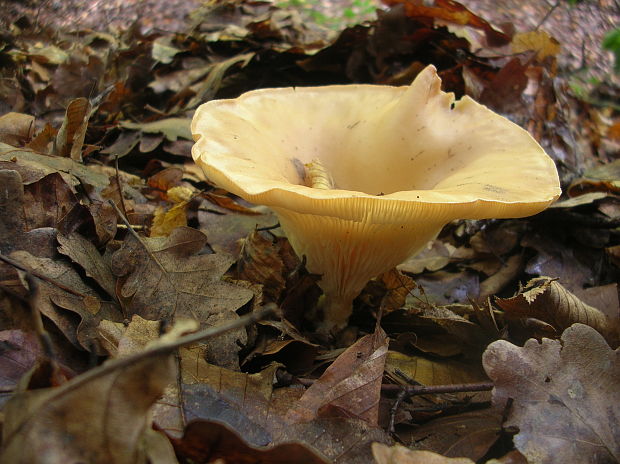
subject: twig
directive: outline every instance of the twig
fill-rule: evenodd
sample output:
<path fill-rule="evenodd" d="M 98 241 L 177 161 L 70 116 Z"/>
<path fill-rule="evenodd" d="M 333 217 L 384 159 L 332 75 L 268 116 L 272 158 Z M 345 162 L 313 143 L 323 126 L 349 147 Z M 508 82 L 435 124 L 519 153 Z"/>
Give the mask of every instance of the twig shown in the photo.
<path fill-rule="evenodd" d="M 536 26 L 533 30 L 538 30 L 546 21 L 551 15 L 554 11 L 559 5 L 560 4 L 560 0 L 556 0 L 555 4 L 549 9 L 545 15 L 541 20 Z"/>
<path fill-rule="evenodd" d="M 119 155 L 116 155 L 115 160 L 115 178 L 117 186 L 119 193 L 120 201 L 124 217 L 128 217 L 127 212 L 127 210 L 124 201 L 122 188 L 120 180 L 118 164 Z"/>
<path fill-rule="evenodd" d="M 280 223 L 279 222 L 274 225 L 261 227 L 256 228 L 256 231 L 269 231 L 280 227 Z"/>
<path fill-rule="evenodd" d="M 52 341 L 44 327 L 40 311 L 37 306 L 37 298 L 39 290 L 38 283 L 34 277 L 30 272 L 27 272 L 25 277 L 28 285 L 28 303 L 30 307 L 32 319 L 35 331 L 42 349 L 46 357 L 53 363 L 55 359 Z"/>
<path fill-rule="evenodd" d="M 383 392 L 397 392 L 404 391 L 406 396 L 412 396 L 429 394 L 452 393 L 466 392 L 487 391 L 492 390 L 495 385 L 491 382 L 482 382 L 478 383 L 454 384 L 451 385 L 413 386 L 402 386 L 394 384 L 384 384 L 381 388 Z"/>
<path fill-rule="evenodd" d="M 62 386 L 51 391 L 46 400 L 47 404 L 53 404 L 56 399 L 83 386 L 87 383 L 114 372 L 129 368 L 149 358 L 157 358 L 170 355 L 177 349 L 183 346 L 189 345 L 205 339 L 215 337 L 232 330 L 249 325 L 273 313 L 277 308 L 275 304 L 271 303 L 260 309 L 229 323 L 207 329 L 181 337 L 174 341 L 160 345 L 133 355 L 110 361 L 96 368 L 86 372 L 74 378 Z M 39 409 L 35 408 L 24 416 L 21 423 L 4 438 L 3 443 L 9 443 L 15 435 L 19 433 Z"/>
<path fill-rule="evenodd" d="M 405 386 L 394 384 L 381 384 L 381 392 L 403 392 L 405 397 L 429 394 L 454 393 L 466 392 L 489 391 L 493 389 L 494 385 L 492 382 L 481 382 L 477 383 L 454 384 L 444 385 L 435 385 L 429 386 L 419 385 Z M 313 385 L 315 381 L 314 379 L 298 378 L 297 381 L 307 387 Z"/>
<path fill-rule="evenodd" d="M 406 397 L 406 393 L 403 388 L 398 394 L 396 399 L 393 405 L 390 409 L 390 419 L 389 424 L 388 431 L 391 435 L 395 434 L 395 417 L 399 406 L 402 401 Z"/>

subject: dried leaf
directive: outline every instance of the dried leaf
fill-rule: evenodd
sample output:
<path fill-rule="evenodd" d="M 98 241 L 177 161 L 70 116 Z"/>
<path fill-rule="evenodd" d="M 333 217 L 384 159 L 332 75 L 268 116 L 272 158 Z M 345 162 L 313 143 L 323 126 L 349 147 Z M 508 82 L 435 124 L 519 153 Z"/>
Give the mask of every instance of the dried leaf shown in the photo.
<path fill-rule="evenodd" d="M 156 121 L 144 123 L 137 123 L 125 121 L 120 124 L 121 127 L 132 130 L 137 130 L 144 133 L 153 134 L 162 134 L 170 141 L 175 141 L 179 138 L 190 140 L 192 139 L 190 128 L 191 119 L 187 118 L 167 118 Z"/>
<path fill-rule="evenodd" d="M 0 389 L 4 392 L 9 391 L 14 389 L 22 376 L 34 366 L 38 358 L 43 354 L 38 339 L 34 334 L 18 330 L 4 330 L 0 332 Z"/>
<path fill-rule="evenodd" d="M 174 441 L 175 449 L 178 455 L 192 462 L 258 462 L 266 464 L 282 464 L 294 462 L 308 464 L 328 464 L 328 461 L 304 445 L 297 443 L 286 443 L 267 448 L 260 448 L 250 445 L 236 432 L 220 423 L 197 420 L 190 423 L 186 428 L 182 438 Z"/>
<path fill-rule="evenodd" d="M 224 282 L 220 279 L 234 261 L 230 256 L 222 254 L 197 254 L 206 246 L 207 238 L 203 233 L 191 228 L 176 228 L 167 238 L 143 238 L 140 242 L 132 236 L 128 236 L 121 247 L 112 257 L 112 271 L 119 279 L 117 287 L 119 297 L 125 301 L 125 312 L 130 315 L 137 314 L 144 318 L 154 320 L 172 320 L 180 317 L 196 319 L 203 326 L 212 326 L 238 317 L 235 311 L 250 300 L 254 294 L 247 289 Z M 222 365 L 237 366 L 238 340 L 242 343 L 246 340 L 245 330 L 239 329 L 215 340 L 208 340 L 210 359 Z"/>
<path fill-rule="evenodd" d="M 248 374 L 236 372 L 210 365 L 205 362 L 201 351 L 181 350 L 181 367 L 184 414 L 187 420 L 206 419 L 227 424 L 243 437 L 245 441 L 254 446 L 275 445 L 294 441 L 304 443 L 338 463 L 347 464 L 351 462 L 367 462 L 370 452 L 370 443 L 374 441 L 387 442 L 387 438 L 381 429 L 368 426 L 365 422 L 354 419 L 318 419 L 311 422 L 296 424 L 289 423 L 284 419 L 288 409 L 296 405 L 303 391 L 296 387 L 273 389 L 273 379 L 277 366 L 272 366 L 258 374 Z"/>
<path fill-rule="evenodd" d="M 331 409 L 330 413 L 337 411 L 347 417 L 353 417 L 362 419 L 371 425 L 377 425 L 378 421 L 380 390 L 388 347 L 388 340 L 384 332 L 380 329 L 374 333 L 364 336 L 342 353 L 323 374 L 304 394 L 293 409 L 287 413 L 287 420 L 291 422 L 307 422 L 321 416 L 321 409 L 326 410 Z"/>
<path fill-rule="evenodd" d="M 73 233 L 66 235 L 59 233 L 57 239 L 60 245 L 58 250 L 69 257 L 83 268 L 88 276 L 96 280 L 99 285 L 113 298 L 115 295 L 115 280 L 108 263 L 105 262 L 93 244 L 77 233 Z"/>
<path fill-rule="evenodd" d="M 566 289 L 557 281 L 548 277 L 539 277 L 529 281 L 519 295 L 511 298 L 496 298 L 496 303 L 506 312 L 509 317 L 517 318 L 532 317 L 542 320 L 551 324 L 560 332 L 575 323 L 582 323 L 592 327 L 604 336 L 610 342 L 617 344 L 619 335 L 618 324 L 606 316 L 603 312 L 585 303 Z"/>
<path fill-rule="evenodd" d="M 460 361 L 448 360 L 435 360 L 417 356 L 409 356 L 401 353 L 390 351 L 387 356 L 386 364 L 385 368 L 390 377 L 404 384 L 402 376 L 398 375 L 397 371 L 403 373 L 410 379 L 412 379 L 422 385 L 441 385 L 482 382 L 488 380 L 481 367 L 470 363 Z"/>
<path fill-rule="evenodd" d="M 381 275 L 376 278 L 386 286 L 386 293 L 381 302 L 381 307 L 385 314 L 404 306 L 407 298 L 412 290 L 418 287 L 417 286 L 416 282 L 410 277 L 403 274 L 396 269 L 393 269 Z"/>
<path fill-rule="evenodd" d="M 403 4 L 407 15 L 411 17 L 426 17 L 450 22 L 461 25 L 467 25 L 476 28 L 481 29 L 485 32 L 487 39 L 491 45 L 504 45 L 510 41 L 509 37 L 502 32 L 496 30 L 485 20 L 474 14 L 461 4 L 452 0 L 435 0 L 434 6 L 430 7 L 420 3 L 407 0 L 381 0 L 384 4 L 392 7 L 399 4 Z"/>
<path fill-rule="evenodd" d="M 148 414 L 153 404 L 163 391 L 164 386 L 172 379 L 171 358 L 168 353 L 150 356 L 144 356 L 140 361 L 128 366 L 113 361 L 72 379 L 61 387 L 24 391 L 13 396 L 4 408 L 5 416 L 3 427 L 3 447 L 0 457 L 1 462 L 22 463 L 51 462 L 128 463 L 147 463 L 142 443 L 143 435 L 149 429 Z"/>
<path fill-rule="evenodd" d="M 474 461 L 478 461 L 487 454 L 489 450 L 499 438 L 502 428 L 502 412 L 492 409 L 485 409 L 478 411 L 467 412 L 434 419 L 409 431 L 398 434 L 401 443 L 408 444 L 414 446 L 416 450 L 423 450 L 435 452 L 451 458 L 465 457 Z"/>
<path fill-rule="evenodd" d="M 14 161 L 25 166 L 30 166 L 45 170 L 46 174 L 51 173 L 63 173 L 64 177 L 72 179 L 71 185 L 75 185 L 81 183 L 96 187 L 103 188 L 108 185 L 108 176 L 100 173 L 99 172 L 71 159 L 67 158 L 44 155 L 27 150 L 21 150 L 5 144 L 0 143 L 0 161 Z"/>
<path fill-rule="evenodd" d="M 91 111 L 91 105 L 88 99 L 81 97 L 72 100 L 67 107 L 65 117 L 57 135 L 53 151 L 56 156 L 65 157 L 70 156 L 71 160 L 82 161 L 82 148 Z"/>
<path fill-rule="evenodd" d="M 31 139 L 34 128 L 34 117 L 30 115 L 20 113 L 10 112 L 1 116 L 0 117 L 0 142 L 15 146 L 23 146 Z"/>
<path fill-rule="evenodd" d="M 79 275 L 73 268 L 63 261 L 36 257 L 25 251 L 15 251 L 9 256 L 28 269 L 48 278 L 51 281 L 39 280 L 35 303 L 39 311 L 53 321 L 58 328 L 72 344 L 100 355 L 106 354 L 98 343 L 97 326 L 102 319 L 121 321 L 122 315 L 116 304 L 111 302 L 101 301 L 98 294 L 84 283 Z"/>
<path fill-rule="evenodd" d="M 17 171 L 4 169 L 0 171 L 0 183 L 3 187 L 0 191 L 0 251 L 5 252 L 17 246 L 21 240 L 23 234 L 26 230 L 23 206 L 23 197 L 24 193 L 21 176 Z"/>
<path fill-rule="evenodd" d="M 372 450 L 376 464 L 474 464 L 473 460 L 466 458 L 449 458 L 433 452 L 427 451 L 412 450 L 401 445 L 397 444 L 390 447 L 386 445 L 378 443 L 373 443 Z"/>
<path fill-rule="evenodd" d="M 263 285 L 263 290 L 269 301 L 277 301 L 286 284 L 284 277 L 284 263 L 279 254 L 280 248 L 274 241 L 264 238 L 259 232 L 253 231 L 242 243 L 240 257 L 237 263 L 237 276 L 239 279 Z"/>
<path fill-rule="evenodd" d="M 544 30 L 536 30 L 527 32 L 515 34 L 510 45 L 514 53 L 521 53 L 527 51 L 535 51 L 537 59 L 541 61 L 548 57 L 555 57 L 560 53 L 561 49 L 560 43 L 556 39 L 552 37 Z"/>
<path fill-rule="evenodd" d="M 482 357 L 485 370 L 494 382 L 493 401 L 499 407 L 503 407 L 509 398 L 513 400 L 506 425 L 518 427 L 519 432 L 513 439 L 516 447 L 531 464 L 561 462 L 611 463 L 620 460 L 620 393 L 620 375 L 619 350 L 612 351 L 600 334 L 590 327 L 576 323 L 564 332 L 560 341 L 545 339 L 540 343 L 532 339 L 528 340 L 522 348 L 501 340 L 490 344 Z"/>

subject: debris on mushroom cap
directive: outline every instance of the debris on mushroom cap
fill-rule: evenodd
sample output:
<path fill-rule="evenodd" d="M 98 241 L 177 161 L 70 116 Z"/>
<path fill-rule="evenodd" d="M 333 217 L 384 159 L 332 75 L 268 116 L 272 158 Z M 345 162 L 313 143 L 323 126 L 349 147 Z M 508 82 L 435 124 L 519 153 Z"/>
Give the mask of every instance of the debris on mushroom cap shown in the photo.
<path fill-rule="evenodd" d="M 320 87 L 264 89 L 249 92 L 235 99 L 211 101 L 199 107 L 192 122 L 192 132 L 196 142 L 192 150 L 194 159 L 212 182 L 252 202 L 269 206 L 278 214 L 280 222 L 296 252 L 306 256 L 308 271 L 323 275 L 320 284 L 327 300 L 323 330 L 333 330 L 346 325 L 353 300 L 371 278 L 392 268 L 420 249 L 451 220 L 521 217 L 539 213 L 561 194 L 555 163 L 525 130 L 466 96 L 455 102 L 453 94 L 440 91 L 441 82 L 433 66 L 427 66 L 409 87 L 369 85 L 339 85 Z M 307 177 L 318 179 L 314 186 L 308 184 Z"/>

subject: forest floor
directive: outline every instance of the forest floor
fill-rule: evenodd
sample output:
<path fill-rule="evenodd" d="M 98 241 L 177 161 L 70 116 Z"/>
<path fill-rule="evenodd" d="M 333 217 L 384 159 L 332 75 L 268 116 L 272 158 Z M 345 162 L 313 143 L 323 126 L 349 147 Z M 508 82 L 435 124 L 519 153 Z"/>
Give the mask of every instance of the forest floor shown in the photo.
<path fill-rule="evenodd" d="M 568 1 L 534 0 L 461 0 L 463 4 L 475 13 L 497 25 L 511 23 L 517 31 L 528 31 L 539 27 L 547 31 L 563 45 L 559 61 L 561 67 L 571 72 L 586 70 L 589 75 L 604 79 L 609 77 L 613 61 L 612 54 L 601 49 L 601 42 L 605 34 L 620 23 L 620 0 L 586 0 L 571 6 Z M 0 5 L 6 13 L 6 20 L 11 21 L 25 14 L 42 23 L 73 29 L 90 28 L 126 27 L 138 19 L 146 30 L 183 31 L 189 12 L 206 2 L 195 0 L 0 0 Z M 338 17 L 343 9 L 351 6 L 352 0 L 306 1 L 328 17 Z M 377 8 L 381 8 L 381 2 L 376 0 Z M 364 20 L 363 16 L 354 20 Z"/>

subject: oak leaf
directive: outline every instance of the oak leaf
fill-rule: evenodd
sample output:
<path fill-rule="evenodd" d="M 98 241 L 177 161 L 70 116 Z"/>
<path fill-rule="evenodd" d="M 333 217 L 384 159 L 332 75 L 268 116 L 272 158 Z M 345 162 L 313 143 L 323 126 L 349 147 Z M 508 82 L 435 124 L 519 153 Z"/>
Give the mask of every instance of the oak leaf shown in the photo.
<path fill-rule="evenodd" d="M 502 339 L 489 345 L 483 356 L 483 366 L 494 383 L 493 401 L 496 406 L 503 407 L 510 398 L 513 402 L 505 425 L 518 427 L 519 432 L 513 439 L 516 447 L 527 459 L 530 464 L 564 462 L 610 463 L 620 461 L 620 389 L 620 349 L 612 350 L 600 334 L 591 327 L 581 324 L 575 324 L 564 331 L 560 341 L 545 339 L 540 343 L 532 338 L 521 348 Z"/>

